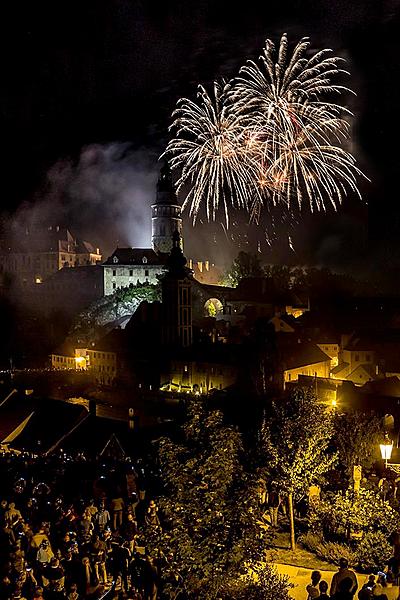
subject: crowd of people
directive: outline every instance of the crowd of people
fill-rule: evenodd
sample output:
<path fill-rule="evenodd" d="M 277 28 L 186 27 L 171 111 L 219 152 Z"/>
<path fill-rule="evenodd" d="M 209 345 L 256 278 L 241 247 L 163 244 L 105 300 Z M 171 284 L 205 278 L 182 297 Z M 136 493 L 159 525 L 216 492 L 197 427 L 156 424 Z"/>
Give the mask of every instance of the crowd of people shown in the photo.
<path fill-rule="evenodd" d="M 326 580 L 322 579 L 322 573 L 316 570 L 311 573 L 311 582 L 306 586 L 307 600 L 352 600 L 356 598 L 359 600 L 400 600 L 400 587 L 399 583 L 400 575 L 399 569 L 400 565 L 400 560 L 394 556 L 388 562 L 387 569 L 383 572 L 369 575 L 366 579 L 365 583 L 359 588 L 359 583 L 355 572 L 349 568 L 348 561 L 344 558 L 340 559 L 339 568 L 337 572 L 333 575 L 330 587 Z"/>
<path fill-rule="evenodd" d="M 79 600 L 121 597 L 138 600 L 157 600 L 161 560 L 150 555 L 146 546 L 146 531 L 161 529 L 158 506 L 146 489 L 145 474 L 140 461 L 104 459 L 89 460 L 82 454 L 73 458 L 62 453 L 50 458 L 21 454 L 17 456 L 0 456 L 0 476 L 3 482 L 0 500 L 0 600 Z"/>

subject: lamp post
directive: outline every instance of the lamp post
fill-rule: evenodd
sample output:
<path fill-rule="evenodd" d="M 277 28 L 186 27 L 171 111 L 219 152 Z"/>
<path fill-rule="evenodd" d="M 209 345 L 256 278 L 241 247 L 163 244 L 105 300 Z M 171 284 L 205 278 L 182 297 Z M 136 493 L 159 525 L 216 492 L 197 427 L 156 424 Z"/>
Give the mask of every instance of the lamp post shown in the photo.
<path fill-rule="evenodd" d="M 388 460 L 390 460 L 392 452 L 393 446 L 393 442 L 389 437 L 387 433 L 385 433 L 384 439 L 383 443 L 380 444 L 380 449 L 382 458 L 385 462 L 385 468 L 387 468 L 388 462 Z"/>

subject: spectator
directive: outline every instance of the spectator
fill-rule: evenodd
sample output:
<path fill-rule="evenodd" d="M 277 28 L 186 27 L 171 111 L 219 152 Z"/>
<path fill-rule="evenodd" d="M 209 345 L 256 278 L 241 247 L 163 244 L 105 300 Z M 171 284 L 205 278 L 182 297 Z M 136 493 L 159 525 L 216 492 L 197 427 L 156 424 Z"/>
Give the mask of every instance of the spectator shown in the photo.
<path fill-rule="evenodd" d="M 143 568 L 143 580 L 144 600 L 156 600 L 158 591 L 158 570 L 154 562 L 154 559 L 147 554 L 146 559 Z"/>
<path fill-rule="evenodd" d="M 328 589 L 328 583 L 324 580 L 323 580 L 319 582 L 319 597 L 318 595 L 319 600 L 329 600 Z"/>
<path fill-rule="evenodd" d="M 332 600 L 352 600 L 354 596 L 352 592 L 353 581 L 350 577 L 346 577 L 341 579 L 338 585 L 336 593 L 330 596 Z"/>
<path fill-rule="evenodd" d="M 102 505 L 97 513 L 96 512 L 95 518 L 95 522 L 97 530 L 101 533 L 109 526 L 110 522 L 110 514 L 108 510 Z"/>
<path fill-rule="evenodd" d="M 320 571 L 313 571 L 311 574 L 311 583 L 306 586 L 306 590 L 308 594 L 307 600 L 311 600 L 320 596 L 318 585 L 320 581 L 322 576 Z"/>
<path fill-rule="evenodd" d="M 155 502 L 154 500 L 150 500 L 148 508 L 146 514 L 145 519 L 145 523 L 148 527 L 156 529 L 155 528 L 160 528 L 160 522 L 157 512 L 158 514 L 158 507 Z"/>
<path fill-rule="evenodd" d="M 123 515 L 123 511 L 125 506 L 124 500 L 119 496 L 112 498 L 110 505 L 113 521 L 113 531 L 116 531 L 122 524 Z"/>
<path fill-rule="evenodd" d="M 389 570 L 386 575 L 386 586 L 384 592 L 384 593 L 387 597 L 387 600 L 398 600 L 400 597 L 400 589 L 399 585 L 396 585 L 396 580 L 393 573 Z"/>
<path fill-rule="evenodd" d="M 43 568 L 49 564 L 54 555 L 48 540 L 44 539 L 41 544 L 37 552 L 36 559 L 40 566 Z"/>
<path fill-rule="evenodd" d="M 358 594 L 358 599 L 361 600 L 368 600 L 373 597 L 372 596 L 372 591 L 375 585 L 375 579 L 376 579 L 374 574 L 370 574 L 368 578 L 368 582 L 364 583 Z"/>
<path fill-rule="evenodd" d="M 271 525 L 273 527 L 278 527 L 278 512 L 281 501 L 281 498 L 274 484 L 268 495 L 268 503 Z"/>
<path fill-rule="evenodd" d="M 353 570 L 348 568 L 348 562 L 346 558 L 341 558 L 339 562 L 339 569 L 337 573 L 333 576 L 330 591 L 330 596 L 336 598 L 335 594 L 339 591 L 349 594 L 349 599 L 353 598 L 358 588 L 358 584 L 356 576 Z M 340 584 L 344 579 L 352 581 L 349 589 L 347 589 L 348 582 L 346 582 L 344 589 L 340 588 Z M 344 598 L 347 596 L 340 596 L 337 598 Z"/>

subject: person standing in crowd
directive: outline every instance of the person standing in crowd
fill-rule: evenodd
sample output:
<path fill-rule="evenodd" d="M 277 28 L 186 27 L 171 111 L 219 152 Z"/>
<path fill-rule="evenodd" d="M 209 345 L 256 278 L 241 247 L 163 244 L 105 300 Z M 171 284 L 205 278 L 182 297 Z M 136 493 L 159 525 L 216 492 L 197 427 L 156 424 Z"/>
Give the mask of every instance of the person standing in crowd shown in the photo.
<path fill-rule="evenodd" d="M 356 576 L 353 570 L 349 569 L 348 560 L 342 557 L 339 561 L 339 568 L 338 572 L 334 574 L 331 585 L 330 590 L 330 596 L 336 599 L 335 594 L 339 591 L 350 594 L 349 599 L 353 598 L 358 588 L 358 584 Z M 346 583 L 343 590 L 340 587 L 341 582 L 346 579 L 351 581 L 351 585 L 349 589 L 347 589 L 348 583 Z"/>
<path fill-rule="evenodd" d="M 386 585 L 383 593 L 387 596 L 387 600 L 399 600 L 400 596 L 400 586 L 396 584 L 396 579 L 394 575 L 391 571 L 388 571 L 386 575 Z"/>
<path fill-rule="evenodd" d="M 123 512 L 125 505 L 123 498 L 120 496 L 115 496 L 111 501 L 110 506 L 112 515 L 113 531 L 115 532 L 122 524 L 123 516 Z"/>
<path fill-rule="evenodd" d="M 272 485 L 270 490 L 268 494 L 268 503 L 271 525 L 273 527 L 278 527 L 278 512 L 281 501 L 281 499 L 277 489 L 276 485 Z"/>
<path fill-rule="evenodd" d="M 320 593 L 319 590 L 318 585 L 321 579 L 321 572 L 316 570 L 311 573 L 311 583 L 306 586 L 306 590 L 308 595 L 306 600 L 311 600 L 315 598 L 319 597 Z"/>
<path fill-rule="evenodd" d="M 143 566 L 143 575 L 142 573 L 143 580 L 144 600 L 157 600 L 158 586 L 158 576 L 159 578 L 158 570 L 155 564 L 154 560 L 151 556 L 147 555 L 145 562 Z"/>
<path fill-rule="evenodd" d="M 323 580 L 322 579 L 319 583 L 319 597 L 318 595 L 319 600 L 329 600 L 330 596 L 328 594 L 328 586 L 329 588 L 327 581 Z"/>
<path fill-rule="evenodd" d="M 351 600 L 354 598 L 354 594 L 351 591 L 353 583 L 351 577 L 346 577 L 341 580 L 338 584 L 337 590 L 335 594 L 331 595 L 331 600 Z"/>
<path fill-rule="evenodd" d="M 109 512 L 105 507 L 103 502 L 95 516 L 95 523 L 98 530 L 101 533 L 109 526 L 110 522 L 110 514 Z"/>
<path fill-rule="evenodd" d="M 145 517 L 145 524 L 150 528 L 154 529 L 159 528 L 161 527 L 160 522 L 158 515 L 158 507 L 153 499 L 151 500 L 150 500 L 148 508 Z"/>

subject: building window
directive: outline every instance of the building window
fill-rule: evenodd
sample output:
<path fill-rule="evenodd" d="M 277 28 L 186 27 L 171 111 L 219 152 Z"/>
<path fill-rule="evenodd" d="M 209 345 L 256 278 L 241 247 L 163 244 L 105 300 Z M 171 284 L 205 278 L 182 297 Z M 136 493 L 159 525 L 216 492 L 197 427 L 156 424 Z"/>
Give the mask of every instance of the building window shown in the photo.
<path fill-rule="evenodd" d="M 113 258 L 113 263 L 116 264 L 120 261 L 119 260 L 115 255 Z"/>
<path fill-rule="evenodd" d="M 147 264 L 148 260 L 146 256 L 143 256 L 142 261 L 143 264 Z"/>
<path fill-rule="evenodd" d="M 148 277 L 149 275 L 149 271 L 147 268 L 145 271 L 145 277 Z"/>
<path fill-rule="evenodd" d="M 130 269 L 129 272 L 129 276 L 132 277 L 133 275 L 133 269 Z"/>
<path fill-rule="evenodd" d="M 359 354 L 355 354 L 355 362 L 359 362 Z"/>
<path fill-rule="evenodd" d="M 117 276 L 116 275 L 116 271 L 115 268 L 112 272 L 113 277 Z"/>
<path fill-rule="evenodd" d="M 112 286 L 115 291 L 116 287 L 116 285 L 115 281 L 112 285 Z"/>

